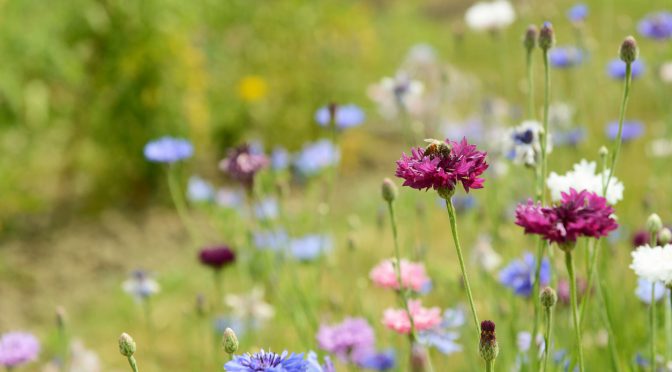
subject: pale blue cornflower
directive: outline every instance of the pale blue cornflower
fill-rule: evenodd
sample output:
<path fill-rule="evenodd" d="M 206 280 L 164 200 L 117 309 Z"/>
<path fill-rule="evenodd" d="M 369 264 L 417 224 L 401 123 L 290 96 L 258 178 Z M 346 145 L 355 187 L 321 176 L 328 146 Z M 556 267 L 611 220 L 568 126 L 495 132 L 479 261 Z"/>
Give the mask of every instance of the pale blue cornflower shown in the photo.
<path fill-rule="evenodd" d="M 284 148 L 280 147 L 275 147 L 271 153 L 270 161 L 271 163 L 271 169 L 275 171 L 280 171 L 284 170 L 288 168 L 290 164 L 290 155 L 288 151 Z"/>
<path fill-rule="evenodd" d="M 640 21 L 637 28 L 639 33 L 648 38 L 656 40 L 666 40 L 672 37 L 672 13 L 663 10 L 662 12 L 654 13 L 648 15 Z"/>
<path fill-rule="evenodd" d="M 272 220 L 276 219 L 279 215 L 279 205 L 277 199 L 272 197 L 268 197 L 261 200 L 254 204 L 254 211 L 255 217 L 259 220 Z"/>
<path fill-rule="evenodd" d="M 224 365 L 224 369 L 228 372 L 307 372 L 310 364 L 303 358 L 303 354 L 289 354 L 286 350 L 280 354 L 274 353 L 270 351 L 266 352 L 262 349 L 261 351 L 253 354 L 234 355 L 232 360 L 228 362 Z"/>
<path fill-rule="evenodd" d="M 164 136 L 156 140 L 151 141 L 146 144 L 144 148 L 144 155 L 146 159 L 153 162 L 166 163 L 173 163 L 191 157 L 193 154 L 193 146 L 188 140 L 180 138 L 176 138 L 168 136 Z"/>
<path fill-rule="evenodd" d="M 198 203 L 201 202 L 209 202 L 215 199 L 215 192 L 214 188 L 211 183 L 202 178 L 198 176 L 191 176 L 189 179 L 187 189 L 187 198 L 192 202 Z"/>
<path fill-rule="evenodd" d="M 335 116 L 334 123 L 337 129 L 346 129 L 358 126 L 363 123 L 365 119 L 365 115 L 363 110 L 355 104 L 337 105 L 324 106 L 317 110 L 315 114 L 315 120 L 321 127 L 328 127 L 332 120 L 331 116 L 333 111 Z"/>
<path fill-rule="evenodd" d="M 240 189 L 221 188 L 216 191 L 215 200 L 218 206 L 225 208 L 233 209 L 238 210 L 242 209 L 245 205 L 245 201 L 246 197 L 244 191 Z"/>
<path fill-rule="evenodd" d="M 644 134 L 645 128 L 641 122 L 629 120 L 623 123 L 622 134 L 622 141 L 627 142 L 636 139 L 640 137 Z M 618 121 L 611 121 L 607 126 L 605 130 L 608 138 L 612 140 L 616 139 L 618 133 L 619 125 Z"/>
<path fill-rule="evenodd" d="M 460 336 L 459 329 L 465 322 L 465 315 L 462 309 L 457 308 L 453 309 L 445 309 L 442 320 L 439 326 L 431 329 L 419 332 L 417 336 L 418 342 L 422 345 L 435 348 L 444 355 L 449 355 L 463 351 L 461 346 L 457 341 Z"/>
<path fill-rule="evenodd" d="M 326 356 L 323 358 L 324 362 L 320 364 L 318 356 L 314 351 L 310 351 L 306 360 L 309 364 L 308 367 L 307 372 L 336 372 L 335 368 L 329 356 Z"/>
<path fill-rule="evenodd" d="M 513 260 L 510 264 L 500 271 L 499 276 L 499 281 L 505 286 L 513 290 L 516 295 L 528 297 L 532 294 L 536 265 L 534 255 L 526 251 L 522 259 Z M 540 287 L 546 286 L 550 282 L 551 270 L 551 266 L 548 259 L 544 258 L 541 263 L 540 276 Z"/>
<path fill-rule="evenodd" d="M 148 299 L 154 295 L 160 292 L 160 287 L 157 281 L 147 272 L 143 270 L 134 270 L 128 279 L 122 283 L 123 290 L 130 295 L 137 301 L 142 302 Z"/>
<path fill-rule="evenodd" d="M 589 11 L 588 6 L 583 3 L 578 3 L 571 7 L 567 12 L 567 16 L 570 21 L 576 23 L 583 22 L 587 18 Z"/>
<path fill-rule="evenodd" d="M 607 71 L 608 75 L 614 79 L 621 80 L 625 78 L 626 72 L 626 63 L 621 60 L 621 59 L 617 58 L 610 61 L 607 66 Z M 636 59 L 631 65 L 631 73 L 632 79 L 638 78 L 640 76 L 645 73 L 645 63 L 640 59 Z"/>
<path fill-rule="evenodd" d="M 290 254 L 296 259 L 300 261 L 311 261 L 315 260 L 325 253 L 331 250 L 333 245 L 331 238 L 325 235 L 317 234 L 310 234 L 299 238 L 295 238 L 290 241 Z"/>
<path fill-rule="evenodd" d="M 378 352 L 373 352 L 361 358 L 358 363 L 359 367 L 367 370 L 378 371 L 386 371 L 390 370 L 394 368 L 396 364 L 396 356 L 394 350 L 390 349 L 384 351 Z"/>
<path fill-rule="evenodd" d="M 255 231 L 253 234 L 253 238 L 254 244 L 258 249 L 267 250 L 278 252 L 284 249 L 288 246 L 289 242 L 289 237 L 286 231 L 282 228 L 278 228 L 273 230 L 269 230 Z"/>
<path fill-rule="evenodd" d="M 564 69 L 570 68 L 578 65 L 582 63 L 584 59 L 584 55 L 581 49 L 573 46 L 559 46 L 550 50 L 548 55 L 550 64 L 554 67 Z"/>
<path fill-rule="evenodd" d="M 299 173 L 304 176 L 312 176 L 317 174 L 326 168 L 337 165 L 340 160 L 340 150 L 330 141 L 326 139 L 322 139 L 311 143 L 307 143 L 297 155 L 294 160 L 294 165 Z"/>
<path fill-rule="evenodd" d="M 637 286 L 635 292 L 636 296 L 643 302 L 647 304 L 651 304 L 651 293 L 652 285 L 650 281 L 644 278 L 639 277 L 637 281 Z M 665 296 L 666 292 L 666 288 L 664 284 L 660 282 L 656 282 L 654 289 L 654 297 L 656 302 L 660 301 Z"/>

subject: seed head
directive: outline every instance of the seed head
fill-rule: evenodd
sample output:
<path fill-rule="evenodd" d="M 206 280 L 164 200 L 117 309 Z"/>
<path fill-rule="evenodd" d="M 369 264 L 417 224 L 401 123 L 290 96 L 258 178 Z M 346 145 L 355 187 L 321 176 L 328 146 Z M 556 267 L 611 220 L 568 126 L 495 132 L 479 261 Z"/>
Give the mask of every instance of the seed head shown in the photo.
<path fill-rule="evenodd" d="M 499 350 L 498 344 L 496 339 L 495 330 L 495 323 L 489 320 L 481 321 L 481 333 L 479 345 L 479 350 L 482 357 L 486 362 L 489 362 L 495 360 L 498 354 Z"/>

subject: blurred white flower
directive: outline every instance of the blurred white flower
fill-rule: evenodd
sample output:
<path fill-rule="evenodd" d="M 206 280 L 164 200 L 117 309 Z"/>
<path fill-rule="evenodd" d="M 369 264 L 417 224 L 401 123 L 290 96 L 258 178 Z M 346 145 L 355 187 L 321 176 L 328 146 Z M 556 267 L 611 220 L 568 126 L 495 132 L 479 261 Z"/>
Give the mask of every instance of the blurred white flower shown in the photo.
<path fill-rule="evenodd" d="M 650 142 L 647 151 L 648 155 L 652 157 L 668 157 L 672 155 L 672 140 L 667 139 L 663 138 L 659 138 Z"/>
<path fill-rule="evenodd" d="M 483 234 L 479 235 L 472 251 L 472 261 L 476 262 L 478 266 L 489 272 L 493 271 L 501 265 L 502 259 L 500 255 L 492 248 L 492 239 L 489 235 Z"/>
<path fill-rule="evenodd" d="M 608 169 L 600 173 L 596 173 L 596 163 L 584 160 L 574 165 L 572 170 L 561 176 L 552 171 L 547 180 L 547 185 L 551 192 L 552 201 L 557 201 L 561 200 L 561 192 L 569 192 L 571 187 L 578 191 L 586 190 L 602 196 L 603 184 L 608 176 Z M 606 198 L 608 202 L 612 205 L 623 199 L 624 186 L 616 177 L 612 176 L 608 186 Z"/>
<path fill-rule="evenodd" d="M 660 70 L 660 79 L 665 83 L 672 83 L 672 62 L 666 62 L 661 65 Z"/>
<path fill-rule="evenodd" d="M 536 166 L 541 156 L 541 135 L 543 132 L 543 126 L 537 121 L 525 121 L 518 126 L 508 129 L 506 134 L 503 139 L 504 145 L 504 154 L 516 164 L 531 166 Z M 552 152 L 552 139 L 549 134 L 546 152 L 548 154 Z"/>
<path fill-rule="evenodd" d="M 570 104 L 562 102 L 554 102 L 549 107 L 549 125 L 556 128 L 568 129 L 574 126 L 574 117 L 576 109 Z"/>
<path fill-rule="evenodd" d="M 521 331 L 517 335 L 517 345 L 519 352 L 524 354 L 528 352 L 531 345 L 532 338 L 530 332 Z M 535 342 L 539 349 L 539 355 L 542 356 L 545 348 L 545 342 L 544 338 L 541 334 L 537 334 L 536 339 L 535 337 Z"/>
<path fill-rule="evenodd" d="M 397 116 L 401 111 L 405 111 L 412 116 L 419 116 L 423 111 L 423 100 L 424 86 L 422 82 L 416 80 L 412 80 L 406 73 L 400 72 L 394 78 L 386 77 L 381 80 L 378 84 L 371 85 L 368 89 L 368 95 L 374 102 L 378 104 L 380 114 L 387 119 L 391 119 Z"/>
<path fill-rule="evenodd" d="M 124 291 L 132 296 L 138 301 L 143 301 L 160 292 L 160 286 L 150 275 L 150 274 L 142 270 L 136 270 L 131 273 L 130 278 L 122 283 L 122 287 Z"/>
<path fill-rule="evenodd" d="M 672 284 L 672 245 L 666 244 L 664 247 L 650 247 L 649 245 L 641 246 L 631 253 L 633 260 L 630 267 L 640 278 L 644 278 L 650 282 L 661 282 L 667 285 Z"/>
<path fill-rule="evenodd" d="M 465 22 L 469 28 L 478 31 L 490 31 L 502 29 L 508 26 L 514 22 L 516 17 L 514 8 L 508 0 L 497 0 L 490 2 L 478 2 L 471 6 L 465 13 Z"/>
<path fill-rule="evenodd" d="M 250 293 L 237 295 L 233 294 L 226 295 L 225 300 L 226 305 L 230 307 L 234 316 L 244 319 L 254 320 L 262 322 L 272 318 L 275 314 L 274 309 L 272 306 L 264 301 L 264 290 L 260 287 L 254 287 Z"/>
<path fill-rule="evenodd" d="M 77 340 L 71 344 L 71 356 L 69 372 L 99 372 L 102 370 L 100 360 L 97 354 L 93 351 L 85 348 L 84 344 L 81 341 Z"/>

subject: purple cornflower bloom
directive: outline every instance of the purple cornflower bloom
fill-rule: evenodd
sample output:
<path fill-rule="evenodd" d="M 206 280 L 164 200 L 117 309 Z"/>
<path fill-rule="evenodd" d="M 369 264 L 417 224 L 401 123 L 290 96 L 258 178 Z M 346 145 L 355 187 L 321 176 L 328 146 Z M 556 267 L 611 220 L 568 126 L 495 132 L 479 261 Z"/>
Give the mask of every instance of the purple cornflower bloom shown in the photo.
<path fill-rule="evenodd" d="M 360 358 L 369 354 L 375 348 L 375 336 L 372 328 L 366 319 L 362 318 L 345 318 L 341 323 L 332 325 L 321 325 L 316 336 L 320 348 L 334 355 L 344 362 L 358 362 Z"/>
<path fill-rule="evenodd" d="M 637 282 L 637 286 L 635 291 L 635 295 L 643 302 L 647 304 L 651 304 L 651 289 L 652 283 L 646 279 L 640 277 Z M 664 284 L 660 282 L 656 282 L 654 289 L 654 298 L 656 302 L 660 301 L 664 297 L 666 292 L 666 288 Z"/>
<path fill-rule="evenodd" d="M 316 259 L 324 253 L 331 250 L 333 242 L 328 236 L 317 234 L 311 234 L 298 238 L 292 239 L 289 246 L 291 254 L 294 258 L 300 261 L 311 261 Z"/>
<path fill-rule="evenodd" d="M 583 52 L 579 48 L 571 46 L 566 47 L 555 47 L 549 51 L 549 60 L 552 66 L 558 68 L 568 68 L 576 66 L 583 62 Z"/>
<path fill-rule="evenodd" d="M 295 159 L 294 164 L 299 173 L 304 176 L 311 176 L 316 174 L 325 168 L 336 165 L 340 160 L 340 151 L 331 141 L 324 139 L 315 142 L 306 144 L 303 148 L 297 155 Z"/>
<path fill-rule="evenodd" d="M 533 254 L 526 252 L 522 259 L 518 259 L 513 261 L 499 272 L 499 281 L 505 286 L 513 290 L 516 295 L 526 297 L 530 297 L 533 289 L 536 269 L 536 261 Z M 551 273 L 551 268 L 549 259 L 545 258 L 541 261 L 540 276 L 540 288 L 549 284 Z"/>
<path fill-rule="evenodd" d="M 617 58 L 610 61 L 607 66 L 607 71 L 610 76 L 615 79 L 624 79 L 626 72 L 626 63 L 621 60 Z M 639 59 L 631 63 L 631 75 L 633 79 L 637 78 L 643 74 L 645 70 L 645 66 L 643 62 Z"/>
<path fill-rule="evenodd" d="M 370 353 L 362 358 L 358 363 L 359 367 L 365 369 L 376 371 L 385 371 L 390 370 L 394 368 L 396 364 L 396 358 L 394 350 L 390 349 L 385 351 L 379 352 L 374 352 Z"/>
<path fill-rule="evenodd" d="M 328 127 L 332 120 L 332 113 L 335 117 L 334 122 L 338 129 L 345 129 L 357 126 L 364 122 L 365 116 L 363 110 L 356 105 L 352 104 L 340 105 L 333 104 L 331 105 L 322 107 L 315 112 L 315 120 L 321 127 Z"/>
<path fill-rule="evenodd" d="M 40 344 L 37 338 L 32 334 L 24 332 L 9 332 L 1 335 L 0 338 L 0 366 L 3 366 L 9 369 L 36 360 L 40 351 Z"/>
<path fill-rule="evenodd" d="M 640 21 L 637 28 L 639 33 L 648 38 L 659 40 L 666 40 L 672 37 L 672 13 L 665 11 L 662 12 L 654 13 L 648 15 Z"/>
<path fill-rule="evenodd" d="M 288 355 L 287 350 L 280 354 L 274 353 L 270 351 L 266 352 L 262 349 L 261 351 L 254 354 L 234 355 L 232 360 L 228 362 L 224 365 L 224 369 L 229 372 L 306 372 L 309 367 L 309 363 L 303 359 L 303 354 L 294 354 Z"/>
<path fill-rule="evenodd" d="M 572 249 L 579 237 L 590 237 L 597 238 L 608 235 L 608 233 L 616 229 L 618 225 L 612 216 L 614 209 L 607 203 L 606 199 L 594 193 L 583 190 L 579 192 L 572 188 L 568 193 L 562 193 L 562 200 L 558 205 L 550 207 L 544 207 L 530 200 L 525 204 L 519 204 L 516 210 L 516 224 L 524 228 L 525 234 L 538 234 L 550 242 L 554 242 L 564 249 Z"/>
<path fill-rule="evenodd" d="M 250 191 L 252 187 L 255 175 L 268 164 L 268 160 L 265 155 L 252 151 L 252 148 L 246 144 L 230 150 L 226 158 L 219 163 L 219 168 L 226 173 L 233 179 L 239 182 Z"/>
<path fill-rule="evenodd" d="M 644 125 L 637 121 L 624 121 L 623 125 L 622 136 L 622 140 L 625 142 L 630 141 L 636 139 L 640 137 L 644 134 Z M 607 125 L 606 130 L 606 134 L 608 138 L 612 140 L 616 139 L 618 134 L 618 130 L 619 126 L 618 121 L 612 121 Z"/>
<path fill-rule="evenodd" d="M 165 136 L 147 143 L 144 148 L 144 155 L 146 159 L 153 162 L 166 163 L 172 163 L 191 157 L 193 154 L 193 146 L 187 139 L 175 138 L 169 136 Z"/>
<path fill-rule="evenodd" d="M 570 21 L 575 23 L 584 21 L 587 17 L 589 12 L 588 6 L 583 3 L 578 3 L 571 7 L 567 12 L 567 16 Z"/>
<path fill-rule="evenodd" d="M 465 191 L 482 188 L 485 180 L 479 177 L 488 167 L 485 157 L 486 153 L 477 150 L 475 145 L 470 145 L 464 137 L 461 142 L 447 140 L 443 142 L 437 141 L 433 142 L 425 149 L 418 147 L 412 148 L 410 157 L 403 153 L 401 159 L 397 161 L 396 176 L 405 180 L 403 185 L 418 189 L 427 189 L 432 188 L 438 191 L 452 193 L 460 182 Z"/>
<path fill-rule="evenodd" d="M 235 252 L 227 246 L 223 245 L 221 246 L 216 246 L 212 247 L 204 248 L 199 252 L 199 259 L 202 264 L 210 267 L 216 270 L 220 270 L 224 267 L 234 262 L 236 257 Z"/>

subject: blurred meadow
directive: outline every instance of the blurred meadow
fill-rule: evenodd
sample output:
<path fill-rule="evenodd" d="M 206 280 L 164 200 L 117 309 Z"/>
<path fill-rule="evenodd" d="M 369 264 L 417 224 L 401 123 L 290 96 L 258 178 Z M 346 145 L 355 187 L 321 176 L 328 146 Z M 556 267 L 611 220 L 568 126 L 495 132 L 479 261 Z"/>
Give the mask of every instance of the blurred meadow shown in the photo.
<path fill-rule="evenodd" d="M 577 278 L 588 304 L 582 329 L 585 370 L 672 370 L 672 312 L 667 288 L 654 305 L 658 366 L 650 366 L 650 304 L 635 292 L 639 277 L 631 270 L 633 239 L 655 212 L 670 226 L 672 178 L 667 163 L 672 155 L 672 58 L 670 39 L 654 40 L 638 32 L 638 23 L 651 13 L 670 10 L 669 1 L 586 0 L 588 14 L 581 22 L 567 16 L 575 1 L 511 0 L 516 20 L 496 30 L 473 30 L 464 17 L 472 2 L 460 0 L 390 1 L 381 0 L 299 1 L 70 0 L 58 3 L 0 0 L 0 332 L 25 331 L 36 335 L 42 346 L 36 361 L 17 367 L 15 371 L 130 371 L 116 343 L 122 331 L 131 334 L 138 346 L 135 356 L 141 371 L 216 371 L 229 360 L 221 345 L 223 328 L 230 327 L 238 334 L 239 353 L 267 350 L 330 355 L 338 371 L 385 370 L 384 366 L 339 359 L 316 338 L 321 325 L 337 324 L 349 317 L 365 318 L 375 332 L 375 349 L 395 354 L 394 370 L 465 371 L 483 370 L 446 208 L 436 192 L 412 190 L 395 176 L 396 161 L 425 138 L 467 140 L 488 153 L 484 187 L 467 193 L 459 186 L 453 198 L 466 265 L 479 317 L 496 322 L 499 347 L 496 370 L 532 371 L 541 367 L 535 344 L 529 340 L 537 316 L 541 335 L 544 316 L 534 313 L 538 294 L 518 294 L 502 272 L 512 261 L 537 252 L 537 240 L 514 223 L 516 205 L 535 197 L 535 171 L 510 159 L 503 137 L 529 117 L 526 54 L 522 41 L 528 25 L 551 21 L 557 42 L 553 50 L 568 47 L 582 54 L 575 63 L 551 62 L 549 171 L 562 175 L 583 159 L 601 164 L 599 150 L 603 145 L 612 153 L 616 135 L 609 135 L 609 123 L 618 123 L 624 84 L 608 67 L 626 36 L 636 36 L 644 71 L 633 79 L 622 144 L 613 175 L 624 185 L 622 200 L 613 204 L 619 227 L 597 245 L 582 237 L 575 251 Z M 387 176 L 400 188 L 395 207 L 402 256 L 425 265 L 432 289 L 413 295 L 458 317 L 447 341 L 438 346 L 427 341 L 422 366 L 409 364 L 409 340 L 382 322 L 385 309 L 402 307 L 395 291 L 377 286 L 369 277 L 373 267 L 394 255 L 393 232 L 380 184 Z M 550 265 L 548 284 L 558 292 L 549 370 L 571 370 L 578 364 L 563 252 L 554 245 L 543 252 Z M 271 162 L 256 175 L 251 189 L 223 170 L 228 165 L 220 162 L 244 143 Z M 184 138 L 193 146 L 193 155 L 169 164 L 151 160 L 145 145 L 164 136 Z M 415 81 L 424 88 L 410 105 L 400 110 L 399 95 L 384 103 L 382 78 Z M 544 111 L 544 68 L 539 47 L 532 52 L 533 118 L 541 122 Z M 223 245 L 236 252 L 235 262 L 214 271 L 198 260 L 201 248 Z M 363 118 L 350 128 L 336 131 L 333 111 L 352 103 Z M 133 297 L 122 282 L 152 276 L 161 289 Z M 585 290 L 591 263 L 591 246 L 601 250 L 596 280 Z M 76 368 L 82 342 L 96 363 Z M 529 270 L 516 279 L 529 284 L 535 277 Z M 317 124 L 321 107 L 328 123 Z"/>

